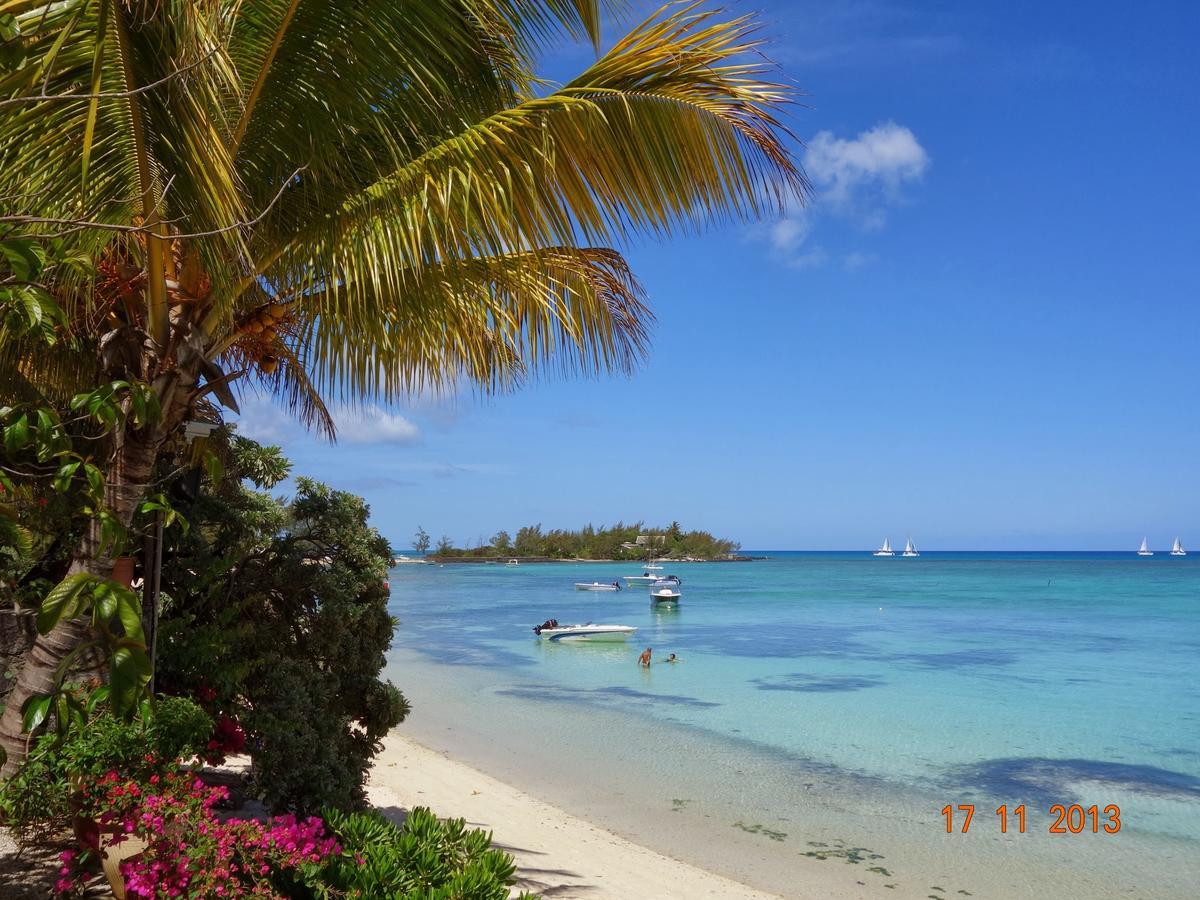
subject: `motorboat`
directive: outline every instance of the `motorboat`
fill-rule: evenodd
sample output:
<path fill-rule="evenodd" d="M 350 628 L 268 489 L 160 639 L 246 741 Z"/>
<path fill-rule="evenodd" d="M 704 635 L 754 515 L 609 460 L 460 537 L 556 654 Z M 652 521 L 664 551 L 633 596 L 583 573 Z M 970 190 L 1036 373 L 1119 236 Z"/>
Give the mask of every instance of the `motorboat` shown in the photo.
<path fill-rule="evenodd" d="M 575 590 L 580 591 L 607 592 L 616 592 L 621 590 L 620 584 L 617 582 L 606 583 L 596 582 L 590 583 L 574 583 Z"/>
<path fill-rule="evenodd" d="M 1170 551 L 1170 555 L 1175 556 L 1186 556 L 1187 554 L 1180 541 L 1179 537 L 1176 537 Z"/>
<path fill-rule="evenodd" d="M 671 602 L 678 601 L 681 597 L 681 592 L 677 582 L 660 582 L 651 587 L 650 594 L 651 598 L 656 602 Z"/>
<path fill-rule="evenodd" d="M 913 543 L 911 537 L 907 539 L 905 547 L 902 553 L 902 557 L 917 557 L 921 555 Z"/>
<path fill-rule="evenodd" d="M 660 576 L 651 574 L 647 572 L 641 575 L 625 576 L 621 577 L 627 586 L 635 584 L 652 584 L 660 578 Z"/>
<path fill-rule="evenodd" d="M 1144 537 L 1138 550 L 1137 555 L 1146 557 L 1155 555 L 1148 547 L 1147 537 Z"/>
<path fill-rule="evenodd" d="M 875 551 L 873 555 L 877 557 L 892 557 L 896 554 L 891 547 L 889 538 L 885 538 L 883 544 L 879 550 Z"/>
<path fill-rule="evenodd" d="M 422 558 L 413 558 L 403 555 L 399 555 L 393 558 L 393 566 L 420 564 L 427 564 L 426 560 Z"/>
<path fill-rule="evenodd" d="M 517 559 L 511 559 L 504 565 L 507 567 L 516 567 L 520 565 Z"/>
<path fill-rule="evenodd" d="M 592 624 L 560 625 L 553 619 L 532 629 L 542 639 L 557 642 L 567 641 L 610 642 L 626 641 L 637 631 L 637 627 L 619 624 Z"/>
<path fill-rule="evenodd" d="M 657 578 L 651 586 L 656 587 L 667 585 L 673 585 L 678 586 L 682 584 L 681 580 L 678 576 L 672 575 L 668 575 Z"/>

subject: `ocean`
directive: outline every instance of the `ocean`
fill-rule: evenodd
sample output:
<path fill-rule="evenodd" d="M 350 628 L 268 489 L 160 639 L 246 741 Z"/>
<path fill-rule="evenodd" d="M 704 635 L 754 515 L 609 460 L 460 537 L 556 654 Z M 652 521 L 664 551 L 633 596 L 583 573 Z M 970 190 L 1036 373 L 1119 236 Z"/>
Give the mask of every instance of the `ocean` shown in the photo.
<path fill-rule="evenodd" d="M 806 867 L 842 865 L 862 896 L 984 896 L 1191 897 L 1200 874 L 1200 556 L 1139 558 L 1131 553 L 925 553 L 917 559 L 873 558 L 869 553 L 753 552 L 770 558 L 748 563 L 663 564 L 683 579 L 681 603 L 655 609 L 643 587 L 615 594 L 575 592 L 571 584 L 642 573 L 637 563 L 403 566 L 391 572 L 392 612 L 400 620 L 387 668 L 415 708 L 404 728 L 419 740 L 648 846 L 776 892 L 801 894 Z M 562 622 L 626 623 L 640 629 L 628 645 L 549 644 L 530 629 L 551 616 Z M 655 664 L 640 670 L 635 658 L 652 646 Z M 1024 806 L 1024 833 L 1015 808 Z"/>

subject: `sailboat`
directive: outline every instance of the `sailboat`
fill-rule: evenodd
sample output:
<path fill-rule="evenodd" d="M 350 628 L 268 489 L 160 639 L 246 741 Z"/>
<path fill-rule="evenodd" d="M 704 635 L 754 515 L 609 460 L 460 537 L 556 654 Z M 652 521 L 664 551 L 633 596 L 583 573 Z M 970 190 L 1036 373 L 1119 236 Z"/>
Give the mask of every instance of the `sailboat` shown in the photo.
<path fill-rule="evenodd" d="M 1148 549 L 1147 539 L 1144 537 L 1138 550 L 1136 555 L 1143 556 L 1150 556 L 1154 555 L 1152 551 Z"/>
<path fill-rule="evenodd" d="M 651 537 L 651 542 L 648 554 L 648 560 L 645 568 L 648 570 L 660 570 L 664 567 L 655 563 L 653 552 L 653 537 Z"/>
<path fill-rule="evenodd" d="M 875 551 L 874 556 L 879 557 L 893 557 L 895 554 L 890 544 L 890 539 L 885 537 L 883 544 L 879 550 Z"/>
<path fill-rule="evenodd" d="M 1187 554 L 1181 543 L 1179 537 L 1176 537 L 1170 551 L 1170 555 L 1175 556 L 1186 556 Z"/>
<path fill-rule="evenodd" d="M 917 549 L 913 543 L 910 536 L 906 541 L 906 545 L 902 553 L 902 557 L 917 557 L 920 555 Z"/>

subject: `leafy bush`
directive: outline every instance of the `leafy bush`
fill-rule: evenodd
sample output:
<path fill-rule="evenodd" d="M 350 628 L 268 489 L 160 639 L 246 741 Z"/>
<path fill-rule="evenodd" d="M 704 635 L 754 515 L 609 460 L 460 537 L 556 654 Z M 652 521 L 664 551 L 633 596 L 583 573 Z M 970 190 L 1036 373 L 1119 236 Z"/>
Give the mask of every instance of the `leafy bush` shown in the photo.
<path fill-rule="evenodd" d="M 243 484 L 242 476 L 268 484 L 287 471 L 286 463 L 250 440 L 235 438 L 228 446 L 226 480 L 209 484 L 186 514 L 192 527 L 177 539 L 164 566 L 165 603 L 159 638 L 158 682 L 172 692 L 200 697 L 212 712 L 228 714 L 244 728 L 259 792 L 273 809 L 311 812 L 325 805 L 349 810 L 362 804 L 365 775 L 384 735 L 404 718 L 409 708 L 397 688 L 379 677 L 395 625 L 388 612 L 387 572 L 391 558 L 387 541 L 368 524 L 369 509 L 361 498 L 300 477 L 290 504 Z"/>
<path fill-rule="evenodd" d="M 203 751 L 213 731 L 212 719 L 196 704 L 188 699 L 167 697 L 144 705 L 140 714 L 130 723 L 104 711 L 64 737 L 43 735 L 32 754 L 12 778 L 0 788 L 0 820 L 24 838 L 33 838 L 65 827 L 70 822 L 75 784 L 86 782 L 111 770 L 142 781 L 169 769 L 181 758 L 189 758 Z"/>
<path fill-rule="evenodd" d="M 491 834 L 467 828 L 463 819 L 440 821 L 426 808 L 412 809 L 402 826 L 396 826 L 377 812 L 343 813 L 333 810 L 324 811 L 325 826 L 341 843 L 342 853 L 329 857 L 323 865 L 306 869 L 308 884 L 315 888 L 313 896 L 388 897 L 453 898 L 457 900 L 507 900 L 516 865 L 509 854 L 491 847 Z"/>

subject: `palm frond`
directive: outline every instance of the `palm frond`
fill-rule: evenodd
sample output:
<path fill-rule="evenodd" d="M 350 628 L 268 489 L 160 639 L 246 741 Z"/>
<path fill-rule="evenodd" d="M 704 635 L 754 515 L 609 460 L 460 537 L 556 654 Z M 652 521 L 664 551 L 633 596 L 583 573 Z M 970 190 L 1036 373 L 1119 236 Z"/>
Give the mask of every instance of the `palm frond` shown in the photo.
<path fill-rule="evenodd" d="M 645 304 L 643 290 L 619 253 L 601 248 L 558 247 L 448 263 L 433 268 L 417 290 L 377 300 L 381 314 L 369 324 L 343 314 L 348 293 L 343 286 L 295 300 L 306 320 L 297 342 L 312 346 L 313 379 L 320 394 L 348 402 L 366 396 L 391 399 L 418 392 L 453 388 L 462 378 L 487 391 L 509 389 L 542 372 L 628 372 L 644 357 L 652 315 Z"/>

